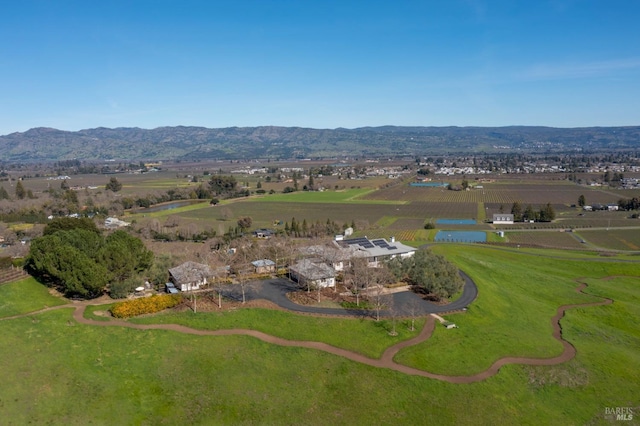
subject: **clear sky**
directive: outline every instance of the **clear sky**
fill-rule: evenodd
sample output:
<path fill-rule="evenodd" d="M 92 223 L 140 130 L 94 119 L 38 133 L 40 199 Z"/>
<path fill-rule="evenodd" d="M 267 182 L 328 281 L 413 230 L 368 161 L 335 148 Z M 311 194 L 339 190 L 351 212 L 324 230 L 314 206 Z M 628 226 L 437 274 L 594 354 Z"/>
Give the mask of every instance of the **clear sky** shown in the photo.
<path fill-rule="evenodd" d="M 640 0 L 382 0 L 231 0 L 227 1 L 109 0 L 0 0 L 0 135 L 41 126 L 69 130 L 99 127 L 154 127 L 180 125 L 215 127 L 272 125 L 326 128 L 390 125 L 469 126 L 540 125 L 562 127 L 640 125 Z"/>

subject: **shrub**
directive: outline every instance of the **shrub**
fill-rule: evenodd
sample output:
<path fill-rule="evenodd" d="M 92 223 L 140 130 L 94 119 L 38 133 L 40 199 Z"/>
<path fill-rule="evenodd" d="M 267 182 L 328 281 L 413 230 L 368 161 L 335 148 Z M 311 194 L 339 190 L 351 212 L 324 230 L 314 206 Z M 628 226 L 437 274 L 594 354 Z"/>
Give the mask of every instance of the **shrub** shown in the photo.
<path fill-rule="evenodd" d="M 157 295 L 149 297 L 136 299 L 117 303 L 113 305 L 110 311 L 115 318 L 128 318 L 145 314 L 154 313 L 176 306 L 181 302 L 182 298 L 180 295 Z"/>

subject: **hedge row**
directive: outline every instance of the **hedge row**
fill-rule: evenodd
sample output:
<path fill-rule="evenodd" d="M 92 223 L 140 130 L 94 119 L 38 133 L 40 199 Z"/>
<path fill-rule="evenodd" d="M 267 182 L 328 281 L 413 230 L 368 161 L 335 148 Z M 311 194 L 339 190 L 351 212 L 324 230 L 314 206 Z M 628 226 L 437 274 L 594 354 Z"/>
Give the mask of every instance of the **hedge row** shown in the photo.
<path fill-rule="evenodd" d="M 117 318 L 128 318 L 145 314 L 155 313 L 175 306 L 181 302 L 182 298 L 180 295 L 170 295 L 158 295 L 115 303 L 110 310 L 113 316 Z"/>

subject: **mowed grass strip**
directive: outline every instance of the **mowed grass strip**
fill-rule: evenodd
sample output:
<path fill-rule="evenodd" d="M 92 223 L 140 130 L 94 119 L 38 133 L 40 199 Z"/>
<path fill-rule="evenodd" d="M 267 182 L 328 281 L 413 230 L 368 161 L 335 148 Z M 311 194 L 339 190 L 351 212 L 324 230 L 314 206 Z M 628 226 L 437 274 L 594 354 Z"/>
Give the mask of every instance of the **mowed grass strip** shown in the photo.
<path fill-rule="evenodd" d="M 575 279 L 582 276 L 602 277 L 607 275 L 630 274 L 638 271 L 638 265 L 607 262 L 589 262 L 533 256 L 505 251 L 496 251 L 479 247 L 461 247 L 453 245 L 439 245 L 432 248 L 436 253 L 443 254 L 471 276 L 478 285 L 479 296 L 466 313 L 447 317 L 450 321 L 455 322 L 460 328 L 452 330 L 437 327 L 431 339 L 424 343 L 404 350 L 396 356 L 398 362 L 437 373 L 453 375 L 469 375 L 485 370 L 498 359 L 506 356 L 551 358 L 562 353 L 562 345 L 552 337 L 551 319 L 560 305 L 598 301 L 596 298 L 577 293 Z"/>
<path fill-rule="evenodd" d="M 424 323 L 424 319 L 416 320 L 416 331 L 410 331 L 405 324 L 398 323 L 396 329 L 399 335 L 395 336 L 388 335 L 391 328 L 391 321 L 383 320 L 378 322 L 368 319 L 315 317 L 276 310 L 260 309 L 239 309 L 234 311 L 218 312 L 194 313 L 190 311 L 178 313 L 169 312 L 154 316 L 129 320 L 130 322 L 142 324 L 180 324 L 193 328 L 206 330 L 241 329 L 252 329 L 290 340 L 318 341 L 365 355 L 372 358 L 379 358 L 387 347 L 416 336 Z"/>
<path fill-rule="evenodd" d="M 51 295 L 49 289 L 31 277 L 0 286 L 0 318 L 27 313 L 50 307 L 56 306 L 68 303 L 65 299 Z"/>

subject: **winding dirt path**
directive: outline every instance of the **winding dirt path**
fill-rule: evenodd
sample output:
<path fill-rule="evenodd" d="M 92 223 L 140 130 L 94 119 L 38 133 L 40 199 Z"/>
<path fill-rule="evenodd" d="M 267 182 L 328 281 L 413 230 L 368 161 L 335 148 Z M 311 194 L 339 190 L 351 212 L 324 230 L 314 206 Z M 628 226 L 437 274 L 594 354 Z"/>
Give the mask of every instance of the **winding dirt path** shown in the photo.
<path fill-rule="evenodd" d="M 425 325 L 419 335 L 390 347 L 385 351 L 380 359 L 373 359 L 357 353 L 321 342 L 311 341 L 298 341 L 285 339 L 250 329 L 200 330 L 176 324 L 135 324 L 122 320 L 96 321 L 84 318 L 85 309 L 91 303 L 83 302 L 56 306 L 29 313 L 3 318 L 3 320 L 29 316 L 48 311 L 71 307 L 75 309 L 73 315 L 74 320 L 82 324 L 110 327 L 116 326 L 144 330 L 168 330 L 188 334 L 202 336 L 218 336 L 241 335 L 250 336 L 272 344 L 289 347 L 300 347 L 323 351 L 374 367 L 391 369 L 405 374 L 425 377 L 452 383 L 466 384 L 484 380 L 498 373 L 501 367 L 508 364 L 539 365 L 555 365 L 569 361 L 577 354 L 574 345 L 563 339 L 560 321 L 568 309 L 607 305 L 614 302 L 610 299 L 582 292 L 587 286 L 581 277 L 575 281 L 579 283 L 576 292 L 603 299 L 603 301 L 578 304 L 563 305 L 559 307 L 556 314 L 551 320 L 553 328 L 553 337 L 563 344 L 563 353 L 551 358 L 503 357 L 494 362 L 488 369 L 471 376 L 449 376 L 432 373 L 396 363 L 393 359 L 400 350 L 423 342 L 430 338 L 435 328 L 435 318 L 428 315 Z M 603 279 L 611 279 L 616 277 L 607 277 Z"/>

